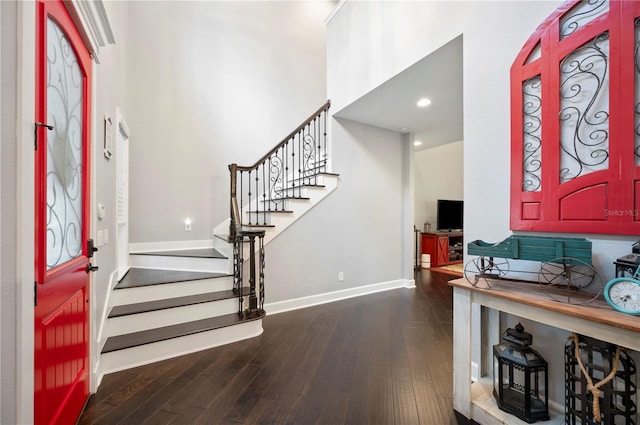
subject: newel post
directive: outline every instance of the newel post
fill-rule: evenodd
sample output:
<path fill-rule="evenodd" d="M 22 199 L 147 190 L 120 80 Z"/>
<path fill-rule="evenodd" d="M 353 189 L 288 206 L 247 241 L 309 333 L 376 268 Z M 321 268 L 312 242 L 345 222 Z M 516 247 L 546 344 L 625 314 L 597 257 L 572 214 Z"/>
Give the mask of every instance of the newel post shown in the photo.
<path fill-rule="evenodd" d="M 237 208 L 237 167 L 238 167 L 236 163 L 233 163 L 228 166 L 230 171 L 230 214 L 229 237 L 229 241 L 235 240 L 236 234 L 236 222 L 237 214 L 236 216 Z"/>

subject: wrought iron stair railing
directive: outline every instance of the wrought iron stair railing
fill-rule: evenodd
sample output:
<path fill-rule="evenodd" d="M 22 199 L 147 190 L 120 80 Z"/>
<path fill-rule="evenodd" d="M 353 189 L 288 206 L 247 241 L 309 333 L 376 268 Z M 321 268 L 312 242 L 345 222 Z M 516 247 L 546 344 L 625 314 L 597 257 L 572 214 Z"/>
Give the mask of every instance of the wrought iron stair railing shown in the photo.
<path fill-rule="evenodd" d="M 270 226 L 270 217 L 272 213 L 286 212 L 288 199 L 304 199 L 304 187 L 319 186 L 318 175 L 327 172 L 327 122 L 330 103 L 329 100 L 252 166 L 240 166 L 234 163 L 229 165 L 230 175 L 230 218 L 229 239 L 234 245 L 234 291 L 239 299 L 239 315 L 250 318 L 264 314 L 264 228 Z M 245 273 L 249 273 L 249 307 L 243 311 L 243 299 L 242 286 Z M 245 243 L 249 243 L 248 252 L 248 265 L 245 260 Z"/>

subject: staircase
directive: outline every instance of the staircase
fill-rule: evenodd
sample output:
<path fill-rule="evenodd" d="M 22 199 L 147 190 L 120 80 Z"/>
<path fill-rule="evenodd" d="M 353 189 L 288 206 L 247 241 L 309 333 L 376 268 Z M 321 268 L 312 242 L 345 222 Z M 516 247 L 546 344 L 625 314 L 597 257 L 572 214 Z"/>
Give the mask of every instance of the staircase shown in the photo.
<path fill-rule="evenodd" d="M 262 333 L 262 319 L 264 315 L 265 286 L 263 269 L 265 261 L 264 246 L 319 202 L 337 187 L 338 175 L 327 171 L 326 124 L 329 101 L 253 166 L 230 165 L 231 177 L 230 218 L 215 228 L 214 247 L 137 252 L 130 253 L 130 270 L 111 292 L 108 313 L 98 340 L 103 341 L 98 370 L 98 382 L 105 374 L 257 336 Z"/>
<path fill-rule="evenodd" d="M 106 340 L 101 350 L 100 363 L 100 376 L 113 372 L 256 336 L 262 333 L 261 319 L 246 320 L 238 316 L 238 297 L 233 290 L 233 276 L 228 272 L 230 259 L 216 248 L 131 253 L 132 267 L 122 280 L 116 284 L 110 298 L 111 308 L 106 319 L 103 333 Z M 244 298 L 249 292 L 245 286 L 242 291 Z"/>

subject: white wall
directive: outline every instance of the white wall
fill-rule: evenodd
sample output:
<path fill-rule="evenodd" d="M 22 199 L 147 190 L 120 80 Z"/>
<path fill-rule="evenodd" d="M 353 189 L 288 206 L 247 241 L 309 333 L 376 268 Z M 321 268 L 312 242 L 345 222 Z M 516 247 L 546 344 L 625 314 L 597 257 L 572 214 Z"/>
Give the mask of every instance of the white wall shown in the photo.
<path fill-rule="evenodd" d="M 275 302 L 408 278 L 413 276 L 403 276 L 403 241 L 402 237 L 403 191 L 403 152 L 409 148 L 409 142 L 400 134 L 346 120 L 334 120 L 332 124 L 333 156 L 333 171 L 340 174 L 340 179 L 336 190 L 271 242 L 266 249 L 266 267 L 265 274 L 267 303 Z M 344 281 L 338 282 L 338 272 L 344 272 Z"/>
<path fill-rule="evenodd" d="M 323 21 L 331 12 L 331 2 L 148 2 L 129 2 L 130 31 L 127 45 L 128 55 L 127 66 L 129 100 L 128 121 L 131 132 L 130 243 L 210 239 L 213 228 L 229 216 L 229 164 L 252 165 L 326 101 L 325 52 L 325 29 Z M 188 217 L 192 222 L 192 231 L 186 233 L 183 222 Z"/>
<path fill-rule="evenodd" d="M 463 181 L 464 172 L 463 149 L 463 142 L 460 141 L 414 152 L 415 166 L 414 214 L 416 227 L 422 231 L 425 221 L 430 221 L 432 231 L 436 230 L 437 208 L 437 199 L 464 200 Z"/>
<path fill-rule="evenodd" d="M 541 22 L 560 5 L 560 1 L 522 1 L 442 2 L 347 2 L 328 24 L 328 71 L 328 93 L 337 111 L 350 103 L 460 34 L 464 34 L 464 172 L 465 240 L 480 239 L 496 243 L 511 234 L 509 227 L 510 114 L 509 69 L 520 48 Z M 605 282 L 614 275 L 612 260 L 630 251 L 631 242 L 638 237 L 584 235 L 593 241 L 593 260 Z M 533 326 L 530 330 L 534 336 L 537 346 L 563 347 L 566 334 L 557 330 Z M 555 377 L 562 373 L 562 359 L 556 357 L 551 359 L 550 374 Z M 564 399 L 561 386 L 555 385 L 550 396 L 556 400 Z M 512 318 L 504 317 L 504 327 L 515 325 Z M 535 338 L 539 328 L 542 338 Z"/>

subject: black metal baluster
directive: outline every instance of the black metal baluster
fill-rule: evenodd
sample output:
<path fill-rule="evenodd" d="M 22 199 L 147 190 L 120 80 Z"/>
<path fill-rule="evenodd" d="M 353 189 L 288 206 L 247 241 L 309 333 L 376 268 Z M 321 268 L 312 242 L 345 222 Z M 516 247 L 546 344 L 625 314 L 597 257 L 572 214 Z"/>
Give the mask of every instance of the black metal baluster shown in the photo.
<path fill-rule="evenodd" d="M 263 214 L 263 224 L 266 225 L 267 223 L 267 218 L 266 197 L 266 188 L 265 183 L 266 185 L 265 175 L 266 161 L 262 163 L 262 182 L 263 196 L 262 194 L 263 200 L 262 208 Z"/>
<path fill-rule="evenodd" d="M 241 228 L 244 223 L 244 218 L 242 218 L 242 209 L 244 206 L 244 185 L 242 181 L 244 180 L 244 171 L 240 171 L 240 213 L 238 218 L 240 221 L 238 224 Z"/>
<path fill-rule="evenodd" d="M 289 169 L 289 156 L 288 152 L 290 147 L 289 141 L 286 142 L 284 155 L 285 159 L 285 168 L 283 188 L 283 198 L 282 207 L 284 211 L 285 200 L 285 198 L 288 194 L 289 182 L 289 177 L 288 173 Z"/>
<path fill-rule="evenodd" d="M 260 236 L 259 244 L 260 256 L 259 260 L 260 262 L 260 275 L 259 273 L 260 279 L 260 307 L 261 313 L 264 312 L 265 291 L 264 284 L 264 275 L 265 261 L 264 240 L 264 234 Z"/>
<path fill-rule="evenodd" d="M 283 191 L 286 184 L 286 157 L 287 159 L 286 150 L 286 144 L 282 146 L 280 156 L 281 166 L 281 170 L 280 195 L 281 201 L 280 206 L 283 211 L 285 210 L 284 204 L 285 202 L 283 198 L 284 196 L 282 191 Z"/>
<path fill-rule="evenodd" d="M 327 123 L 327 110 L 329 109 L 325 109 L 324 112 L 324 132 L 323 136 L 324 152 L 324 158 L 323 156 L 324 164 L 324 170 L 326 171 L 327 151 Z"/>
<path fill-rule="evenodd" d="M 256 216 L 256 225 L 259 225 L 259 173 L 258 168 L 256 168 L 255 183 L 255 188 L 256 208 L 256 212 L 255 210 Z"/>
<path fill-rule="evenodd" d="M 310 125 L 306 125 L 303 134 L 303 142 L 304 158 L 302 162 L 302 173 L 301 186 L 309 183 L 308 177 L 309 165 L 309 156 L 307 150 L 307 137 L 309 134 Z"/>
<path fill-rule="evenodd" d="M 243 286 L 243 271 L 244 255 L 243 242 L 244 236 L 238 235 L 236 238 L 235 243 L 237 247 L 238 253 L 237 261 L 238 285 L 238 289 L 239 309 L 238 313 L 241 318 L 243 315 L 243 303 L 244 299 Z"/>
<path fill-rule="evenodd" d="M 268 192 L 269 192 L 266 198 L 265 199 L 266 204 L 267 202 L 268 208 L 267 206 L 268 211 L 271 211 L 272 195 L 272 193 L 274 189 L 274 184 L 272 174 L 273 160 L 272 162 L 273 155 L 270 155 L 268 159 L 269 163 L 267 177 L 269 181 L 268 186 Z M 274 155 L 276 155 L 275 152 Z"/>
<path fill-rule="evenodd" d="M 318 167 L 320 166 L 319 161 L 320 157 L 319 156 L 319 141 L 318 135 L 317 116 L 313 121 L 313 135 L 314 141 L 313 152 L 315 157 L 314 160 L 314 171 L 313 175 L 314 177 L 313 184 L 316 185 L 318 184 L 318 171 L 319 171 Z"/>
<path fill-rule="evenodd" d="M 300 139 L 303 137 L 301 136 L 303 129 L 298 132 L 298 169 L 297 167 L 298 173 L 298 178 L 297 182 L 298 190 L 298 198 L 300 198 L 301 197 L 300 192 L 300 159 L 302 156 L 302 151 L 300 148 Z M 294 182 L 293 191 L 293 196 L 296 196 L 296 185 Z M 295 153 L 295 140 L 293 143 L 293 148 Z M 295 157 L 293 163 L 295 164 Z M 296 177 L 294 171 L 294 178 Z"/>
<path fill-rule="evenodd" d="M 251 178 L 252 170 L 249 170 L 247 179 L 248 195 L 248 207 L 249 221 L 249 225 L 253 225 L 252 216 L 252 207 L 251 200 L 252 196 L 251 187 Z"/>
<path fill-rule="evenodd" d="M 257 309 L 256 286 L 256 278 L 255 255 L 255 237 L 253 234 L 250 238 L 250 277 L 249 284 L 250 282 L 250 287 L 249 310 L 253 311 Z"/>
<path fill-rule="evenodd" d="M 300 133 L 298 143 L 299 156 L 298 161 L 299 166 L 298 167 L 298 196 L 302 198 L 302 190 L 304 183 L 304 164 L 305 160 L 304 155 L 305 157 L 304 146 L 304 127 Z"/>

